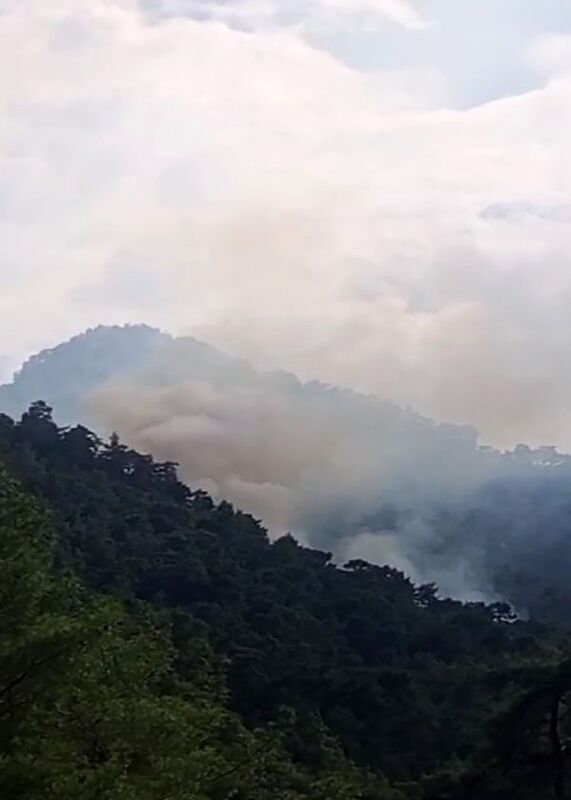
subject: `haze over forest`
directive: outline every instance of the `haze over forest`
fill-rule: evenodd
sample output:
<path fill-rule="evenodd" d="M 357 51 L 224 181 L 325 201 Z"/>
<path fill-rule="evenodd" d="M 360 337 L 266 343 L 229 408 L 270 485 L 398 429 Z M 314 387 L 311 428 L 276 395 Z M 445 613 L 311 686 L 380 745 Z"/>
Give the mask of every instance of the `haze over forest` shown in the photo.
<path fill-rule="evenodd" d="M 571 3 L 560 0 L 0 0 L 0 797 L 12 800 L 571 800 L 571 177 Z"/>
<path fill-rule="evenodd" d="M 171 341 L 149 332 L 116 345 L 121 369 L 108 384 L 105 362 L 66 368 L 38 386 L 50 393 L 58 381 L 69 391 L 52 399 L 57 420 L 74 423 L 83 418 L 103 433 L 115 428 L 134 446 L 180 462 L 185 479 L 261 517 L 274 537 L 290 529 L 302 540 L 333 548 L 339 558 L 358 556 L 395 563 L 419 580 L 435 579 L 443 591 L 461 597 L 495 597 L 499 591 L 471 536 L 454 535 L 439 558 L 442 508 L 456 502 L 465 514 L 490 482 L 544 474 L 531 463 L 560 461 L 556 453 L 498 455 L 519 445 L 571 450 L 568 307 L 571 296 L 569 166 L 566 154 L 571 125 L 571 10 L 557 1 L 506 0 L 499 6 L 488 0 L 316 0 L 302 5 L 292 0 L 60 0 L 7 2 L 1 8 L 0 44 L 5 62 L 0 133 L 2 270 L 0 306 L 0 369 L 6 381 L 30 354 L 54 347 L 90 326 L 145 322 L 176 337 Z M 85 379 L 91 394 L 89 410 L 66 405 Z M 142 358 L 152 339 L 162 343 L 162 355 Z M 25 391 L 17 413 L 43 392 Z"/>
<path fill-rule="evenodd" d="M 0 410 L 18 419 L 38 397 L 54 407 L 56 421 L 65 425 L 85 424 L 106 438 L 114 431 L 130 446 L 179 464 L 180 473 L 192 488 L 206 490 L 216 501 L 229 501 L 262 521 L 273 540 L 291 531 L 299 541 L 332 552 L 338 564 L 356 558 L 399 568 L 415 581 L 435 583 L 440 594 L 466 600 L 507 600 L 522 615 L 567 624 L 571 599 L 567 578 L 571 564 L 571 499 L 568 495 L 571 457 L 551 447 L 533 449 L 522 443 L 509 452 L 481 446 L 474 428 L 435 422 L 381 399 L 313 381 L 306 383 L 283 371 L 264 372 L 192 338 L 176 338 L 146 326 L 98 327 L 29 359 L 10 383 L 0 387 Z"/>

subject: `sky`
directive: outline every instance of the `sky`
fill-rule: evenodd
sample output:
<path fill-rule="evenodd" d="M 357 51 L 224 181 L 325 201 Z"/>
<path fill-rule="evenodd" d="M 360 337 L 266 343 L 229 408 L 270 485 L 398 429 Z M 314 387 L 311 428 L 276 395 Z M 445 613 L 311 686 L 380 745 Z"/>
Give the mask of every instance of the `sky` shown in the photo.
<path fill-rule="evenodd" d="M 0 0 L 0 375 L 6 376 L 25 356 L 98 323 L 144 322 L 203 339 L 264 367 L 277 367 L 377 394 L 443 421 L 475 424 L 484 441 L 507 447 L 520 440 L 571 447 L 571 253 L 568 245 L 571 232 L 571 4 L 555 0 L 220 0 Z"/>

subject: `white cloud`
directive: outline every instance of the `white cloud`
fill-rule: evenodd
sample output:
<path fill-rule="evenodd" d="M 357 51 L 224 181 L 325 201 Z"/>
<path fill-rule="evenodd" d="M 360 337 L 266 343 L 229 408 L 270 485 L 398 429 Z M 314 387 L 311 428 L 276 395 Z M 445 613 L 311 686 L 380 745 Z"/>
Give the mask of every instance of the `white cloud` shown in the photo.
<path fill-rule="evenodd" d="M 571 125 L 571 85 L 565 76 L 535 91 L 465 110 L 442 109 L 442 93 L 431 67 L 360 72 L 308 42 L 303 24 L 281 20 L 259 3 L 246 32 L 227 25 L 224 17 L 202 21 L 173 12 L 162 20 L 129 0 L 3 0 L 0 28 L 0 277 L 0 350 L 13 356 L 52 342 L 90 323 L 140 318 L 181 331 L 193 331 L 265 364 L 272 363 L 383 394 L 437 416 L 477 423 L 486 437 L 502 442 L 525 437 L 568 442 L 571 383 L 562 366 L 569 357 L 567 311 L 571 288 L 568 221 L 523 215 L 511 221 L 481 218 L 481 211 L 495 204 L 556 208 L 568 204 L 571 176 L 567 154 Z"/>
<path fill-rule="evenodd" d="M 422 19 L 414 7 L 409 3 L 404 0 L 318 0 L 323 6 L 353 13 L 368 12 L 377 13 L 385 16 L 392 21 L 408 28 L 418 28 L 424 26 Z"/>
<path fill-rule="evenodd" d="M 551 78 L 571 73 L 571 35 L 567 33 L 553 33 L 537 37 L 531 44 L 527 54 L 529 63 L 543 76 Z"/>
<path fill-rule="evenodd" d="M 409 28 L 422 27 L 423 22 L 417 10 L 407 0 L 310 0 L 301 4 L 290 0 L 215 0 L 142 0 L 142 9 L 159 18 L 188 16 L 201 19 L 217 19 L 236 24 L 255 25 L 280 20 L 298 21 L 307 18 L 324 9 L 331 9 L 342 14 L 359 15 L 365 14 L 381 16 L 399 25 Z"/>

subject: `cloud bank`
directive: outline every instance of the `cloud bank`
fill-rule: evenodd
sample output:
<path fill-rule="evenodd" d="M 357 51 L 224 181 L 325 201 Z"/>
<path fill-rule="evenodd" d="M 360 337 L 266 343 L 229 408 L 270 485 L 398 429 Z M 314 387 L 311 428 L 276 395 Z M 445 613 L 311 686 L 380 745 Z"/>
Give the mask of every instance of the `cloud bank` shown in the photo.
<path fill-rule="evenodd" d="M 0 230 L 4 246 L 0 258 L 0 352 L 13 359 L 96 322 L 139 320 L 194 334 L 265 367 L 275 366 L 382 396 L 440 419 L 475 424 L 486 440 L 505 446 L 522 439 L 571 446 L 568 307 L 571 297 L 570 220 L 565 214 L 489 213 L 490 208 L 562 209 L 568 206 L 571 177 L 567 153 L 571 127 L 571 13 L 558 2 L 409 2 L 397 0 L 317 0 L 308 4 L 260 0 L 231 3 L 110 0 L 0 0 Z"/>

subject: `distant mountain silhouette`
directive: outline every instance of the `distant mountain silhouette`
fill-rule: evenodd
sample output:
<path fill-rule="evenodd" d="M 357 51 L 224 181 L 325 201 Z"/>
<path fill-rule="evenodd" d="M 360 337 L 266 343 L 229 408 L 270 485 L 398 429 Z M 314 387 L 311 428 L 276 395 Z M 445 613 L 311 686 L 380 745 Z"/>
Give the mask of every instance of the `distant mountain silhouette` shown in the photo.
<path fill-rule="evenodd" d="M 44 400 L 55 409 L 57 421 L 65 425 L 85 421 L 86 413 L 84 402 L 87 395 L 92 389 L 115 375 L 137 368 L 153 352 L 171 340 L 172 336 L 145 325 L 129 325 L 125 326 L 100 326 L 90 329 L 55 347 L 31 356 L 14 376 L 12 382 L 0 386 L 0 410 L 13 416 L 19 416 L 36 399 Z"/>
<path fill-rule="evenodd" d="M 190 337 L 176 337 L 144 324 L 119 326 L 99 326 L 89 329 L 54 347 L 30 356 L 14 375 L 12 381 L 0 386 L 0 411 L 16 417 L 22 414 L 32 402 L 40 398 L 53 407 L 56 421 L 61 425 L 71 425 L 79 422 L 91 423 L 88 399 L 91 392 L 114 378 L 144 374 L 144 382 L 153 386 L 168 385 L 193 378 L 234 383 L 253 379 L 258 373 L 245 361 L 228 355 L 209 345 Z M 284 383 L 298 383 L 294 377 L 277 372 L 273 379 Z"/>

